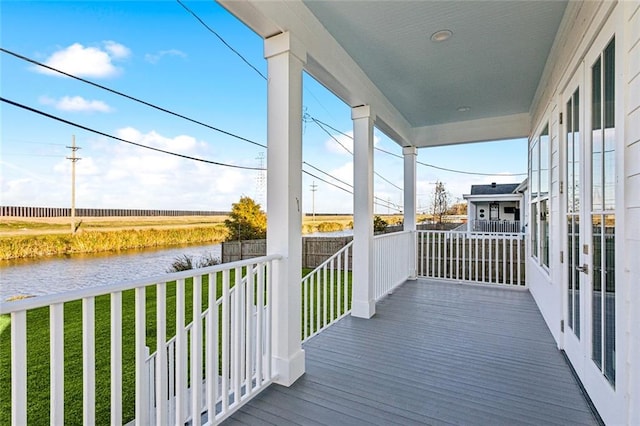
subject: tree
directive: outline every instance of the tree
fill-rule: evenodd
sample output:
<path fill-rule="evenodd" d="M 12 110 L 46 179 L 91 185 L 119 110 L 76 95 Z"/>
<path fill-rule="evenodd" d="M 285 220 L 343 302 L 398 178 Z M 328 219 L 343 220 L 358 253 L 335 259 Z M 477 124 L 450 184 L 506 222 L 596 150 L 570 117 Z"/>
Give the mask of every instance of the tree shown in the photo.
<path fill-rule="evenodd" d="M 388 222 L 383 219 L 379 216 L 375 215 L 373 223 L 374 232 L 383 232 L 386 228 L 388 224 Z"/>
<path fill-rule="evenodd" d="M 226 241 L 241 240 L 262 239 L 266 238 L 266 226 L 267 222 L 265 213 L 261 208 L 259 204 L 249 197 L 244 196 L 236 203 L 232 204 L 232 208 L 228 219 L 224 221 L 229 233 Z"/>
<path fill-rule="evenodd" d="M 450 207 L 447 213 L 447 214 L 452 215 L 466 215 L 467 213 L 467 203 L 465 202 L 457 202 Z"/>
<path fill-rule="evenodd" d="M 442 220 L 444 215 L 446 214 L 450 207 L 451 201 L 451 195 L 446 189 L 444 183 L 440 181 L 436 181 L 433 196 L 431 208 L 431 212 L 433 217 L 438 219 L 438 223 L 442 225 Z"/>

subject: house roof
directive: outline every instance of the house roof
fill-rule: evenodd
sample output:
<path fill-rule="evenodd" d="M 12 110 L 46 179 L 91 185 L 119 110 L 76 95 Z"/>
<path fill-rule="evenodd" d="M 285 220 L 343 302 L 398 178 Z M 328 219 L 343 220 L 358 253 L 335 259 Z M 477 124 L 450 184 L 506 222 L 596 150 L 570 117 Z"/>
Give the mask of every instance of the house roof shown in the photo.
<path fill-rule="evenodd" d="M 521 183 L 499 184 L 491 183 L 493 184 L 481 185 L 471 185 L 471 195 L 490 195 L 507 194 L 513 194 L 520 184 Z"/>

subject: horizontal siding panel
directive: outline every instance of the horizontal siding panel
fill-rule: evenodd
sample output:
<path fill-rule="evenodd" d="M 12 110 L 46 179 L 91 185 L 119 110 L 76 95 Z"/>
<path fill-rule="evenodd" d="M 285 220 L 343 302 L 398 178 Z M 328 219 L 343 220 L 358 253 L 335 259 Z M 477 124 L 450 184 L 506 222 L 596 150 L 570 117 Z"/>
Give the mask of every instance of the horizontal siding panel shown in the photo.
<path fill-rule="evenodd" d="M 627 177 L 626 181 L 625 190 L 625 195 L 626 207 L 640 208 L 640 174 L 637 174 Z"/>
<path fill-rule="evenodd" d="M 625 213 L 625 236 L 627 240 L 632 240 L 636 241 L 635 246 L 639 248 L 638 246 L 640 243 L 640 208 L 628 208 Z M 633 246 L 628 246 L 627 249 L 630 253 L 639 253 L 640 250 L 633 251 Z M 630 281 L 633 282 L 640 282 L 640 281 Z"/>
<path fill-rule="evenodd" d="M 629 75 L 628 80 L 631 81 L 634 77 L 638 79 L 638 74 L 640 74 L 640 40 L 635 41 L 635 46 L 632 47 L 628 55 L 629 61 Z M 638 25 L 640 26 L 640 22 Z"/>
<path fill-rule="evenodd" d="M 637 75 L 627 86 L 627 91 L 629 102 L 629 106 L 628 111 L 634 111 L 640 108 L 640 75 Z"/>
<path fill-rule="evenodd" d="M 640 141 L 630 146 L 625 148 L 625 176 L 628 177 L 640 174 Z"/>
<path fill-rule="evenodd" d="M 627 149 L 632 146 L 640 144 L 640 107 L 634 111 L 630 112 L 626 119 L 627 123 L 625 138 L 626 138 L 626 145 Z M 636 162 L 640 161 L 640 157 L 636 156 L 633 158 Z M 640 77 L 637 79 L 640 80 Z"/>
<path fill-rule="evenodd" d="M 640 13 L 637 9 L 631 13 L 630 19 L 627 25 L 630 31 L 629 30 L 628 40 L 630 44 L 628 46 L 630 47 L 637 43 L 640 39 Z M 628 2 L 632 4 L 635 2 Z"/>

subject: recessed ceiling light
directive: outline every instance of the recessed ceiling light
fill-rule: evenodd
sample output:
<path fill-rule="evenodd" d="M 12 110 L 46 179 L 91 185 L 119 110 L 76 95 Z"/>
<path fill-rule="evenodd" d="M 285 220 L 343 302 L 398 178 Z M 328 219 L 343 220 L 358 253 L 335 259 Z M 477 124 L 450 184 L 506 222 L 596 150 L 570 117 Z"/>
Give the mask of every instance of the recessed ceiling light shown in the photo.
<path fill-rule="evenodd" d="M 467 106 L 461 106 L 457 108 L 458 113 L 459 112 L 467 112 L 471 110 L 471 107 Z"/>
<path fill-rule="evenodd" d="M 440 30 L 435 32 L 431 35 L 431 40 L 434 42 L 442 42 L 448 40 L 452 35 L 452 31 L 445 29 L 444 30 Z"/>

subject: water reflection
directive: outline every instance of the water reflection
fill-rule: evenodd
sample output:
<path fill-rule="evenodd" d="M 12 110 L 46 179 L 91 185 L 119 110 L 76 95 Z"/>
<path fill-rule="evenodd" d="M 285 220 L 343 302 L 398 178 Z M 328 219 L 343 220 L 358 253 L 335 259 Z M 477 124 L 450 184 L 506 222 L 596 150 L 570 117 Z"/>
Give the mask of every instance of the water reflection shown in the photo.
<path fill-rule="evenodd" d="M 32 259 L 24 259 L 5 261 L 0 261 L 0 302 L 17 295 L 41 295 L 61 292 L 69 290 L 103 285 L 161 275 L 165 273 L 175 258 L 184 254 L 198 257 L 209 253 L 214 257 L 221 258 L 221 245 L 188 246 L 176 246 L 168 248 L 130 250 L 113 253 L 79 254 Z"/>

